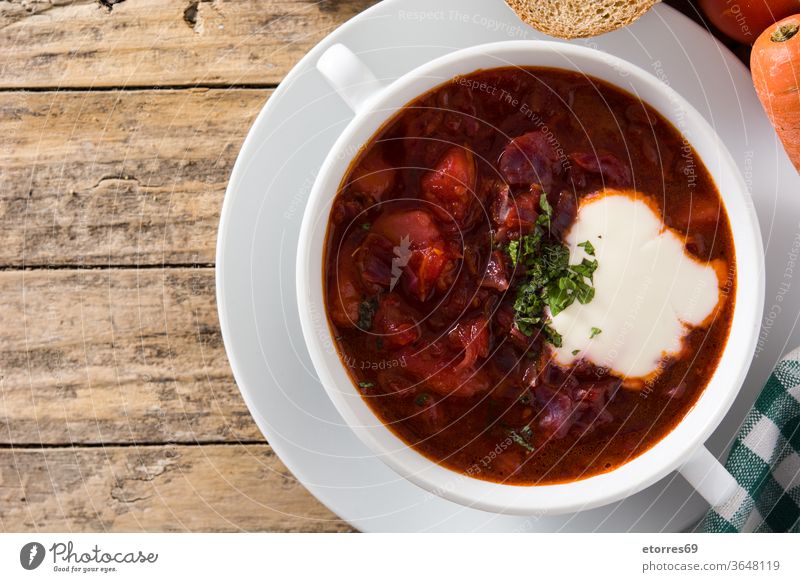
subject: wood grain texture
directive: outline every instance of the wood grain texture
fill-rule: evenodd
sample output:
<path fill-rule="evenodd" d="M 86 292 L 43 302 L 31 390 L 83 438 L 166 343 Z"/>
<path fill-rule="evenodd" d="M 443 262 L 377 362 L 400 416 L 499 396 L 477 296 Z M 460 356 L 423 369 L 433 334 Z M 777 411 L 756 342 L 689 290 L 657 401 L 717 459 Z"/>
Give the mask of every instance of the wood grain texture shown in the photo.
<path fill-rule="evenodd" d="M 0 93 L 0 244 L 0 266 L 12 266 L 213 264 L 220 209 L 230 172 L 248 129 L 268 97 L 268 90 L 200 90 L 150 91 Z"/>
<path fill-rule="evenodd" d="M 60 449 L 0 449 L 0 531 L 126 531 L 351 531 L 349 527 L 313 498 L 291 475 L 267 445 L 211 445 L 199 447 L 194 446 L 117 447 Z"/>
<path fill-rule="evenodd" d="M 115 3 L 92 0 L 3 0 L 0 5 L 0 88 L 198 85 L 277 84 L 294 64 L 314 45 L 342 23 L 373 4 L 375 0 L 129 0 Z"/>
<path fill-rule="evenodd" d="M 181 269 L 115 270 L 71 270 L 9 271 L 0 273 L 0 444 L 106 444 L 127 443 L 264 442 L 255 426 L 232 378 L 222 342 L 216 311 L 213 269 Z"/>

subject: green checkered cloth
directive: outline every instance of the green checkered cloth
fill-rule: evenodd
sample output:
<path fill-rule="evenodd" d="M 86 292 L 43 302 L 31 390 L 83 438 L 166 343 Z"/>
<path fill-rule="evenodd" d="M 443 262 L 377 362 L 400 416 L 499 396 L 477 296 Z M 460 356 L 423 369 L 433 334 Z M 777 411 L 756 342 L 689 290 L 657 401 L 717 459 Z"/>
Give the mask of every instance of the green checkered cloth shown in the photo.
<path fill-rule="evenodd" d="M 785 356 L 778 364 L 744 422 L 727 460 L 726 467 L 740 485 L 739 489 L 732 499 L 724 504 L 712 508 L 698 527 L 702 532 L 800 532 L 800 348 Z"/>

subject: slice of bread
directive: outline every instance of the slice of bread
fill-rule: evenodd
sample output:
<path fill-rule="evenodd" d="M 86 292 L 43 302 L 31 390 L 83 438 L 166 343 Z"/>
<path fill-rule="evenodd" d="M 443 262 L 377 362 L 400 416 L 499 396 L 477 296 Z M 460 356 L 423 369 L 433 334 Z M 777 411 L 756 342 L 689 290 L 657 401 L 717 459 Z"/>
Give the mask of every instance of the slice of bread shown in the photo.
<path fill-rule="evenodd" d="M 594 36 L 608 32 L 632 23 L 660 0 L 506 0 L 507 4 L 518 14 L 521 19 L 533 27 L 548 35 L 567 39 Z"/>

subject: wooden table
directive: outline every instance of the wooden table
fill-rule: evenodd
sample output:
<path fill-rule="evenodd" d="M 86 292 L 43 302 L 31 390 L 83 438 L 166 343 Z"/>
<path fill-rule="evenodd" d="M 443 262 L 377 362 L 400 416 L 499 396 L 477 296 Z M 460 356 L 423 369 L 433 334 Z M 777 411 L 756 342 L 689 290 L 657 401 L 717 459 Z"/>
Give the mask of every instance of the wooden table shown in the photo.
<path fill-rule="evenodd" d="M 0 531 L 235 531 L 240 530 L 347 531 L 351 528 L 317 502 L 281 464 L 252 421 L 233 380 L 223 348 L 214 297 L 214 254 L 219 212 L 229 174 L 247 130 L 276 85 L 305 52 L 337 26 L 375 2 L 365 0 L 0 0 L 0 213 L 3 223 L 0 263 Z"/>

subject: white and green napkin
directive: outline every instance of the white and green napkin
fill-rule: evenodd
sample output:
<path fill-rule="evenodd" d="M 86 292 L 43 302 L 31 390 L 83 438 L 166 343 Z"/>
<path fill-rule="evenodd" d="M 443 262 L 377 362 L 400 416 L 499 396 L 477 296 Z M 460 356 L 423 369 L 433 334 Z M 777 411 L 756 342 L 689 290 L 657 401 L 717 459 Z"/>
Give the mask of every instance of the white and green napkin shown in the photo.
<path fill-rule="evenodd" d="M 744 422 L 727 459 L 726 467 L 740 485 L 740 489 L 732 499 L 723 505 L 712 508 L 699 526 L 700 531 L 711 532 L 800 532 L 800 349 L 795 349 L 779 362 Z"/>

